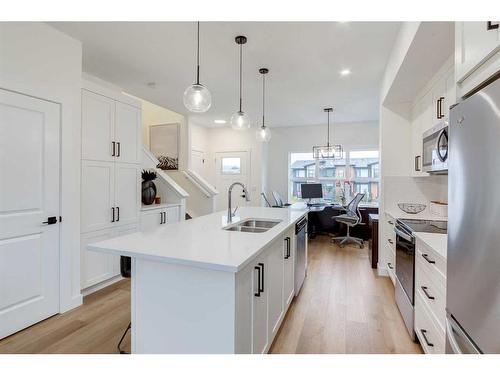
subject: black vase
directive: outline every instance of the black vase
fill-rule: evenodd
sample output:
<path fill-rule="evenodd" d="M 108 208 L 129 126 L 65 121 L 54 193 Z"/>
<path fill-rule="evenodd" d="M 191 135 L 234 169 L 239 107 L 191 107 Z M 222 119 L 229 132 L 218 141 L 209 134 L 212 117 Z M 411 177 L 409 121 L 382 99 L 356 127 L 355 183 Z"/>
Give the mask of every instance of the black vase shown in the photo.
<path fill-rule="evenodd" d="M 142 203 L 145 205 L 150 205 L 153 203 L 157 193 L 157 190 L 155 185 L 153 181 L 149 180 L 150 181 L 143 181 L 142 184 Z"/>

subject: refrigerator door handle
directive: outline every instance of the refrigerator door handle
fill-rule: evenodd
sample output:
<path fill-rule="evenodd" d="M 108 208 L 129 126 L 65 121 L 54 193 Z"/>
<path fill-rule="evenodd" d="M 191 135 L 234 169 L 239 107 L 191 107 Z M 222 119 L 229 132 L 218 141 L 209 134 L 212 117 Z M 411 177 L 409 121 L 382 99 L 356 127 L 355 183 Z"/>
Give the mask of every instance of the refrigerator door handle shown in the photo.
<path fill-rule="evenodd" d="M 454 354 L 483 354 L 470 339 L 467 335 L 458 324 L 451 315 L 447 315 L 446 320 L 446 332 L 447 340 Z"/>
<path fill-rule="evenodd" d="M 448 338 L 448 341 L 452 350 L 454 354 L 462 354 L 462 352 L 454 336 L 454 330 L 450 322 L 450 318 L 448 316 L 446 319 L 446 334 Z"/>

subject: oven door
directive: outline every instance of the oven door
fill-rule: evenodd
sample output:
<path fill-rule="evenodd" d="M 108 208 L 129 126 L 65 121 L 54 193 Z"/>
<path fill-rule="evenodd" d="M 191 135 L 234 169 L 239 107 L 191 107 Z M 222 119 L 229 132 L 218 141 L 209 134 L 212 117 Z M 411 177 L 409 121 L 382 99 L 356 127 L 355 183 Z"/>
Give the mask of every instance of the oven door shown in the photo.
<path fill-rule="evenodd" d="M 396 233 L 396 276 L 400 283 L 411 304 L 414 305 L 414 283 L 415 261 L 415 239 L 407 230 L 396 224 L 394 230 Z"/>
<path fill-rule="evenodd" d="M 422 157 L 423 161 L 422 163 L 423 171 L 433 173 L 446 173 L 448 161 L 448 124 L 444 122 L 429 130 L 423 134 L 423 148 Z"/>

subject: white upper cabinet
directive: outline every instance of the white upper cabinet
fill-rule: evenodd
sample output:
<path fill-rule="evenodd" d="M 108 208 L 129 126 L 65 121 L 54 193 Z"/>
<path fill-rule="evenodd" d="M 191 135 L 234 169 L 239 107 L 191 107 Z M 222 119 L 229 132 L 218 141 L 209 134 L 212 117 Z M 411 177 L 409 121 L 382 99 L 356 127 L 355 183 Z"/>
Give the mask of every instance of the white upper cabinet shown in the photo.
<path fill-rule="evenodd" d="M 90 91 L 84 89 L 82 92 L 82 159 L 87 160 L 112 161 L 127 163 L 140 163 L 140 143 L 141 121 L 141 110 L 138 108 Z"/>
<path fill-rule="evenodd" d="M 114 160 L 113 151 L 113 145 L 115 126 L 115 100 L 90 92 L 86 90 L 82 90 L 82 159 L 91 160 L 110 161 Z"/>
<path fill-rule="evenodd" d="M 463 97 L 485 82 L 500 70 L 500 21 L 486 21 L 482 22 L 455 22 L 455 65 L 457 89 L 457 97 Z"/>
<path fill-rule="evenodd" d="M 456 39 L 458 49 L 456 59 L 457 81 L 461 81 L 469 74 L 478 67 L 494 53 L 500 48 L 500 31 L 499 22 L 495 21 L 484 22 L 457 22 Z"/>
<path fill-rule="evenodd" d="M 116 161 L 130 163 L 140 163 L 140 136 L 141 114 L 139 109 L 127 104 L 116 102 L 115 123 Z"/>
<path fill-rule="evenodd" d="M 422 171 L 422 124 L 424 116 L 424 111 L 427 107 L 423 99 L 422 99 L 414 105 L 412 112 L 412 125 L 411 146 L 412 152 L 411 169 L 410 176 L 417 177 L 429 175 L 427 173 Z"/>

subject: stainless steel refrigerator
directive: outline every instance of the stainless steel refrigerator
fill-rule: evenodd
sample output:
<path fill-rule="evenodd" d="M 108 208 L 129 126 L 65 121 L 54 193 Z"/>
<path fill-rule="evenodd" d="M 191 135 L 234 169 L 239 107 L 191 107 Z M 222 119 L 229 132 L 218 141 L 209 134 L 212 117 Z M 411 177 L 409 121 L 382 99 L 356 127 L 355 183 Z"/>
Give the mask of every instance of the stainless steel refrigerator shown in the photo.
<path fill-rule="evenodd" d="M 496 80 L 451 109 L 449 129 L 449 175 L 448 179 L 449 205 L 447 279 L 447 336 L 446 349 L 447 353 L 500 353 L 500 80 Z"/>

